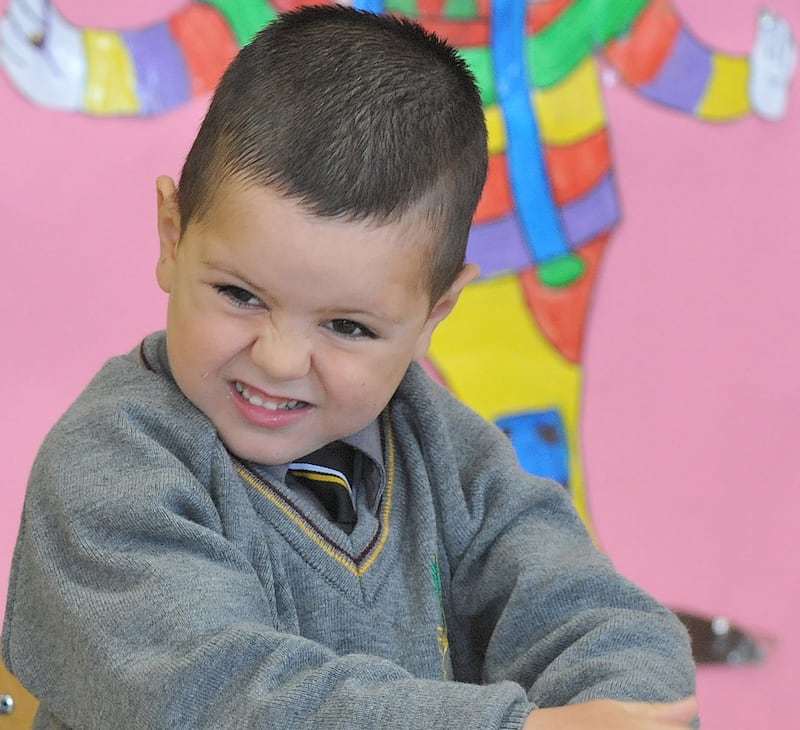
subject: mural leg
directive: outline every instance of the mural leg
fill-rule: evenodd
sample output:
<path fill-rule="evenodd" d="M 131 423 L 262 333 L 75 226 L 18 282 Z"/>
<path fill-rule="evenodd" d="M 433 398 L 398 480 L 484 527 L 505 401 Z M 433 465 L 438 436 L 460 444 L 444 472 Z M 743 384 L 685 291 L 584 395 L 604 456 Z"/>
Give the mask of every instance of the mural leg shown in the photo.
<path fill-rule="evenodd" d="M 580 279 L 562 288 L 548 287 L 540 281 L 535 268 L 481 280 L 466 288 L 454 313 L 438 328 L 430 352 L 433 374 L 462 399 L 508 434 L 524 468 L 532 473 L 554 479 L 570 490 L 576 507 L 592 533 L 596 534 L 591 522 L 583 473 L 580 434 L 582 375 L 580 360 L 584 329 L 589 316 L 592 291 L 608 234 L 579 249 L 587 268 Z M 760 662 L 765 654 L 757 640 L 721 617 L 706 617 L 684 612 L 677 612 L 690 634 L 696 662 L 702 664 L 717 663 L 736 664 Z"/>
<path fill-rule="evenodd" d="M 555 467 L 564 477 L 577 508 L 589 526 L 588 510 L 583 483 L 583 469 L 580 457 L 579 427 L 581 377 L 580 366 L 562 355 L 541 331 L 528 304 L 523 275 L 510 273 L 475 282 L 465 290 L 454 313 L 438 328 L 429 354 L 439 376 L 454 393 L 484 416 L 505 428 L 515 443 L 527 443 L 528 447 L 521 457 L 529 470 L 540 474 Z M 534 443 L 539 455 L 547 454 L 548 467 L 532 462 Z M 562 441 L 555 444 L 554 436 Z"/>

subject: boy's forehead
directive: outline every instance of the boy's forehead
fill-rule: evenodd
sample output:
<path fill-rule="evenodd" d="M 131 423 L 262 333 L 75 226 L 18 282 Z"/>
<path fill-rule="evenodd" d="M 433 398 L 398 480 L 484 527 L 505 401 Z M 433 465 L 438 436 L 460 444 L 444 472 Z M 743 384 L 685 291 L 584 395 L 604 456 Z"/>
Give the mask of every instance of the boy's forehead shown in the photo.
<path fill-rule="evenodd" d="M 416 249 L 416 256 L 427 257 L 437 241 L 437 234 L 425 201 L 421 201 L 399 215 L 386 220 L 379 217 L 354 213 L 350 215 L 332 216 L 319 215 L 313 211 L 313 204 L 285 194 L 277 186 L 227 179 L 217 185 L 209 197 L 206 214 L 199 217 L 198 223 L 205 226 L 221 223 L 241 222 L 241 213 L 259 211 L 261 201 L 268 200 L 271 209 L 281 209 L 293 213 L 292 220 L 309 225 L 332 223 L 352 224 L 377 232 L 393 231 L 391 238 L 400 245 Z"/>
<path fill-rule="evenodd" d="M 425 273 L 434 246 L 435 234 L 429 217 L 417 205 L 395 220 L 388 221 L 352 216 L 331 217 L 314 214 L 303 203 L 270 186 L 227 181 L 218 186 L 205 214 L 194 223 L 200 231 L 200 249 L 196 252 L 205 262 L 217 268 L 245 267 L 260 248 L 270 255 L 280 254 L 284 262 L 313 267 L 317 261 L 308 255 L 316 249 L 303 245 L 308 241 L 321 244 L 349 242 L 349 266 L 353 269 L 363 268 L 360 264 L 385 269 L 370 271 L 377 278 L 385 277 L 397 281 L 395 274 L 401 276 L 417 294 L 426 294 Z M 385 267 L 393 267 L 402 271 L 387 271 Z"/>

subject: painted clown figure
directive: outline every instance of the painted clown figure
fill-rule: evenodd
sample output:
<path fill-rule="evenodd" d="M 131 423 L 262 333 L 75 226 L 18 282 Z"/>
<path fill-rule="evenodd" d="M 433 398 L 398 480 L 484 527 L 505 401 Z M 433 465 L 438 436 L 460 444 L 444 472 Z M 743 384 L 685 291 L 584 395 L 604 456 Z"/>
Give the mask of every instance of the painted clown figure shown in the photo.
<path fill-rule="evenodd" d="M 506 431 L 526 469 L 558 480 L 571 490 L 576 506 L 589 523 L 580 453 L 581 351 L 593 289 L 603 253 L 621 217 L 602 81 L 608 73 L 648 100 L 706 121 L 731 120 L 753 112 L 771 121 L 784 115 L 796 60 L 795 44 L 786 21 L 766 11 L 759 15 L 751 54 L 731 56 L 709 48 L 688 30 L 670 0 L 365 0 L 355 3 L 366 10 L 401 14 L 414 18 L 458 47 L 479 81 L 489 133 L 490 163 L 486 188 L 474 220 L 467 258 L 481 266 L 482 278 L 467 288 L 455 313 L 439 328 L 430 352 L 430 370 L 466 402 Z M 99 30 L 73 26 L 49 0 L 12 0 L 1 24 L 0 62 L 14 85 L 36 104 L 95 115 L 157 116 L 212 90 L 236 50 L 279 13 L 299 5 L 293 0 L 211 0 L 187 3 L 176 14 L 153 26 L 127 30 Z"/>

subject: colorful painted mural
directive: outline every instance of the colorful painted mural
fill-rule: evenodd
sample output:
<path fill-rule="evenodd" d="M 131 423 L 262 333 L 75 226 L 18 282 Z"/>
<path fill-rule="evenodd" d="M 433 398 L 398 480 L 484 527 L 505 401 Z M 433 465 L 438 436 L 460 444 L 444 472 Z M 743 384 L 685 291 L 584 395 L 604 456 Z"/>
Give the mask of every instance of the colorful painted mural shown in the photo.
<path fill-rule="evenodd" d="M 410 14 L 459 45 L 480 81 L 490 133 L 491 175 L 475 221 L 469 255 L 484 271 L 432 346 L 430 368 L 451 388 L 509 434 L 525 467 L 563 482 L 603 543 L 618 546 L 608 506 L 591 520 L 582 453 L 585 447 L 585 383 L 598 359 L 587 361 L 587 337 L 609 337 L 609 306 L 624 280 L 605 269 L 620 239 L 626 240 L 628 217 L 641 209 L 643 168 L 667 149 L 684 162 L 651 195 L 663 197 L 663 217 L 678 217 L 688 205 L 681 193 L 699 200 L 703 187 L 727 189 L 736 174 L 750 182 L 730 216 L 742 215 L 746 222 L 748 251 L 781 258 L 780 275 L 789 276 L 794 260 L 779 231 L 794 230 L 786 180 L 792 165 L 762 150 L 789 138 L 783 116 L 795 114 L 796 99 L 790 99 L 796 56 L 792 31 L 799 19 L 788 2 L 778 2 L 778 12 L 763 10 L 749 0 L 738 0 L 735 14 L 710 3 L 560 0 L 492 4 L 484 0 L 387 0 L 371 8 Z M 140 216 L 132 186 L 118 181 L 134 167 L 127 159 L 153 150 L 165 135 L 177 158 L 190 139 L 207 95 L 230 57 L 258 26 L 293 3 L 165 1 L 161 21 L 155 0 L 147 1 L 146 23 L 92 28 L 91 3 L 0 0 L 0 58 L 7 174 L 0 226 L 35 254 L 33 270 L 48 273 L 57 235 L 83 215 L 80 233 L 73 224 L 70 243 L 83 239 L 88 252 L 104 249 L 115 226 L 91 234 L 96 212 L 87 217 L 38 159 L 47 155 L 95 196 L 87 170 L 109 169 L 108 179 L 128 198 L 116 214 Z M 7 301 L 38 313 L 21 338 L 31 362 L 5 362 L 6 381 L 42 401 L 62 392 L 50 368 L 39 367 L 42 324 L 63 292 L 40 275 L 28 285 L 28 267 L 12 263 L 15 282 Z M 712 610 L 727 610 L 753 624 L 753 615 L 724 587 L 703 595 L 703 586 L 734 585 L 728 573 L 718 567 L 688 592 L 667 589 L 666 599 Z M 708 295 L 719 297 L 738 238 L 716 223 L 721 242 L 707 224 L 697 236 L 717 252 Z M 96 351 L 111 356 L 142 332 L 143 322 L 157 319 L 152 314 L 133 316 L 125 327 L 107 321 Z M 788 294 L 759 324 L 765 352 L 785 334 L 795 303 Z M 651 216 L 647 227 L 635 227 L 642 262 L 664 267 L 660 217 Z M 646 486 L 693 511 L 701 497 L 657 474 Z M 734 270 L 733 282 L 757 300 L 779 295 L 773 268 L 757 282 Z M 648 412 L 631 427 L 630 449 L 649 456 L 648 443 L 662 433 Z M 45 411 L 15 406 L 14 433 L 39 433 L 51 418 Z M 788 450 L 761 443 L 757 474 L 777 464 L 791 486 Z M 716 322 L 710 341 L 742 328 L 749 352 L 760 338 L 741 316 Z M 617 479 L 614 465 L 595 458 L 587 479 L 593 507 L 596 483 L 606 488 L 605 502 L 612 498 L 604 468 Z M 56 191 L 40 216 L 39 202 L 21 205 L 26 221 L 37 219 L 37 234 L 22 232 L 22 217 L 13 214 L 19 199 L 34 200 L 39 192 Z M 129 266 L 144 227 L 133 224 L 118 236 L 127 253 L 114 255 Z M 734 170 L 719 166 L 725 139 L 747 139 Z M 55 339 L 74 326 L 89 329 L 89 320 L 71 319 L 59 303 L 64 320 L 44 329 Z M 697 544 L 695 563 L 702 566 L 709 546 L 728 543 L 718 527 Z M 15 491 L 21 494 L 33 436 L 11 471 Z M 635 500 L 614 506 L 646 524 L 652 515 Z M 724 173 L 685 163 L 687 141 L 698 163 L 707 152 Z M 677 313 L 665 319 L 664 338 L 683 342 Z M 758 571 L 785 585 L 774 564 L 767 558 Z M 98 362 L 86 358 L 74 382 L 85 382 Z M 617 454 L 613 438 L 595 439 L 597 452 Z M 706 477 L 703 488 L 715 495 L 698 454 L 689 466 Z M 697 262 L 685 259 L 679 300 Z M 48 279 L 57 282 L 70 267 L 68 254 Z M 762 167 L 769 164 L 783 172 L 774 188 Z M 759 423 L 745 407 L 729 419 Z M 647 575 L 669 571 L 651 557 Z M 647 127 L 651 141 L 628 152 Z M 592 428 L 595 435 L 603 427 L 595 406 Z M 76 113 L 43 115 L 42 106 Z M 23 111 L 19 93 L 40 113 Z M 651 274 L 625 271 L 650 285 Z M 101 127 L 99 117 L 128 118 Z M 9 156 L 25 137 L 26 152 Z M 747 399 L 749 384 L 730 400 Z M 595 309 L 601 287 L 606 310 Z M 62 144 L 73 147 L 73 154 L 54 152 Z M 783 401 L 765 399 L 778 414 Z M 117 312 L 117 305 L 106 298 L 104 308 Z M 720 525 L 727 508 L 719 499 Z M 693 126 L 675 126 L 681 115 Z M 741 125 L 709 125 L 738 119 Z M 699 407 L 690 420 L 703 422 Z M 708 379 L 724 377 L 719 366 Z"/>
<path fill-rule="evenodd" d="M 651 101 L 707 121 L 728 121 L 752 112 L 772 121 L 784 116 L 797 53 L 789 25 L 769 10 L 759 13 L 752 53 L 733 55 L 716 50 L 693 35 L 669 0 L 632 0 L 623 3 L 588 0 L 446 0 L 368 0 L 364 9 L 401 13 L 417 19 L 458 47 L 478 79 L 489 131 L 490 166 L 486 189 L 474 221 L 468 257 L 482 268 L 482 280 L 469 288 L 455 316 L 438 332 L 431 351 L 431 369 L 460 397 L 505 429 L 529 470 L 555 478 L 571 490 L 578 510 L 590 522 L 580 450 L 581 352 L 595 279 L 606 247 L 621 215 L 612 151 L 611 131 L 603 100 L 603 73 Z M 215 0 L 188 3 L 174 15 L 149 27 L 127 30 L 98 30 L 71 25 L 50 0 L 12 0 L 0 27 L 0 62 L 19 90 L 36 104 L 97 115 L 158 115 L 210 91 L 238 47 L 278 13 L 300 4 L 294 0 L 280 2 Z"/>

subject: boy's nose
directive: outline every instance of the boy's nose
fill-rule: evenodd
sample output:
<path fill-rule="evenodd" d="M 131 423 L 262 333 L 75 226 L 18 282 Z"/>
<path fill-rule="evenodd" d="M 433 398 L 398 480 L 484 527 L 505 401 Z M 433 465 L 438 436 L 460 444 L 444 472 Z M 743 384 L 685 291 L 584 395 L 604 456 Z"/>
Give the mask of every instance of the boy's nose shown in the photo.
<path fill-rule="evenodd" d="M 306 375 L 310 369 L 311 355 L 310 345 L 307 338 L 301 332 L 294 332 L 288 329 L 280 330 L 271 324 L 267 324 L 259 333 L 251 349 L 251 356 L 255 364 L 270 377 L 279 380 L 291 380 L 300 378 Z"/>

